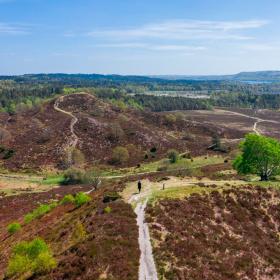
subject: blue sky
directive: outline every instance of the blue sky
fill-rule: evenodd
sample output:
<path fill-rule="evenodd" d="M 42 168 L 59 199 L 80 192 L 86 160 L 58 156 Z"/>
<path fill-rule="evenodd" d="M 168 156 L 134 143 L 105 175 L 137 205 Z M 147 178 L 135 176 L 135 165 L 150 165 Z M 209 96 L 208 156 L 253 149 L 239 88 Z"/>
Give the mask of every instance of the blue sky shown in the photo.
<path fill-rule="evenodd" d="M 0 74 L 47 73 L 55 72 L 80 73 L 151 74 L 179 74 L 183 75 L 198 74 L 227 74 L 243 71 L 266 70 L 280 70 L 280 0 L 195 0 L 175 0 L 171 1 L 157 0 L 98 0 L 0 0 Z"/>

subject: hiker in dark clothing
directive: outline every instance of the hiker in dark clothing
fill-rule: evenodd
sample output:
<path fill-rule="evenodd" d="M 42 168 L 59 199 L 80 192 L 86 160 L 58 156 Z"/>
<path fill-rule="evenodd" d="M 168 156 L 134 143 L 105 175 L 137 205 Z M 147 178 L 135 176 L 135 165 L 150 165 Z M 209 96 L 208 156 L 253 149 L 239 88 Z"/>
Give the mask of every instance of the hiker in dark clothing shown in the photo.
<path fill-rule="evenodd" d="M 138 188 L 139 194 L 141 192 L 142 184 L 140 180 L 138 182 Z"/>

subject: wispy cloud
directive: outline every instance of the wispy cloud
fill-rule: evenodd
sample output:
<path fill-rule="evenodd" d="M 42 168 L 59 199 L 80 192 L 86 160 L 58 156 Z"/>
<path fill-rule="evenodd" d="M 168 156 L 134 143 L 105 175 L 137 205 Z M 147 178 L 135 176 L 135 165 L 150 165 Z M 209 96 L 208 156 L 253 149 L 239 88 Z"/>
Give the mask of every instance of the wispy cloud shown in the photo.
<path fill-rule="evenodd" d="M 252 44 L 246 44 L 241 46 L 242 48 L 243 49 L 249 51 L 262 51 L 266 52 L 271 51 L 280 51 L 280 44 L 278 43 L 256 43 Z"/>
<path fill-rule="evenodd" d="M 233 21 L 207 21 L 185 20 L 172 20 L 160 23 L 149 24 L 134 28 L 120 29 L 116 29 L 94 30 L 87 33 L 88 36 L 99 37 L 104 37 L 113 39 L 134 38 L 151 38 L 174 39 L 178 40 L 193 39 L 221 39 L 244 40 L 250 39 L 253 37 L 240 34 L 238 34 L 238 31 L 254 29 L 260 28 L 268 24 L 270 22 L 263 20 Z"/>
<path fill-rule="evenodd" d="M 19 24 L 15 24 L 1 23 L 0 21 L 0 36 L 1 34 L 12 35 L 24 35 L 29 34 L 29 28 L 27 26 Z"/>
<path fill-rule="evenodd" d="M 95 45 L 95 47 L 104 48 L 122 48 L 127 49 L 125 48 L 134 49 L 142 49 L 160 51 L 201 51 L 206 49 L 206 47 L 202 46 L 193 46 L 174 44 L 170 45 L 162 44 L 156 44 L 136 43 L 110 43 L 108 44 L 101 44 Z"/>

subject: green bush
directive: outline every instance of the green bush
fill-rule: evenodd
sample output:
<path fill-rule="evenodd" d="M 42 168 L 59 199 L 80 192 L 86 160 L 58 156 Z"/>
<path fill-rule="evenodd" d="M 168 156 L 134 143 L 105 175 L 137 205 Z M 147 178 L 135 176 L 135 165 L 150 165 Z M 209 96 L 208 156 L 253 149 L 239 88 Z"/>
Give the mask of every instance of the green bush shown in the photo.
<path fill-rule="evenodd" d="M 26 224 L 31 222 L 33 220 L 39 218 L 48 213 L 54 208 L 57 206 L 57 203 L 55 202 L 48 204 L 42 204 L 37 208 L 30 213 L 29 213 L 24 217 L 24 221 Z"/>
<path fill-rule="evenodd" d="M 8 264 L 7 272 L 7 276 L 10 277 L 22 278 L 21 276 L 28 273 L 32 275 L 32 274 L 36 273 L 47 272 L 55 268 L 56 266 L 56 262 L 53 256 L 51 251 L 45 241 L 39 238 L 37 238 L 29 242 L 23 241 L 17 244 L 13 249 L 12 256 Z"/>
<path fill-rule="evenodd" d="M 129 157 L 129 153 L 127 149 L 124 147 L 118 146 L 120 147 L 117 147 L 113 150 L 112 161 L 113 164 L 122 164 L 128 161 Z"/>
<path fill-rule="evenodd" d="M 65 185 L 70 185 L 79 184 L 83 182 L 84 175 L 84 171 L 80 169 L 75 168 L 71 168 L 66 171 L 64 175 L 64 179 L 62 183 Z"/>
<path fill-rule="evenodd" d="M 60 202 L 60 204 L 67 204 L 74 203 L 75 201 L 75 199 L 73 195 L 72 194 L 68 194 L 67 196 L 66 194 Z"/>
<path fill-rule="evenodd" d="M 63 181 L 62 182 L 63 185 L 85 184 L 92 184 L 95 186 L 98 184 L 99 180 L 98 176 L 97 176 L 96 172 L 95 172 L 91 170 L 86 171 L 81 169 L 75 168 L 71 168 L 65 172 Z"/>
<path fill-rule="evenodd" d="M 179 154 L 177 150 L 173 149 L 169 150 L 167 154 L 168 158 L 170 161 L 170 163 L 174 163 L 178 162 L 179 158 Z"/>
<path fill-rule="evenodd" d="M 7 231 L 11 234 L 13 234 L 19 231 L 20 229 L 21 231 L 21 225 L 17 222 L 16 222 L 9 224 L 7 227 Z"/>
<path fill-rule="evenodd" d="M 75 204 L 78 208 L 79 207 L 90 201 L 91 201 L 91 197 L 83 192 L 80 192 L 76 194 L 75 199 Z"/>
<path fill-rule="evenodd" d="M 108 214 L 112 212 L 112 211 L 111 207 L 107 206 L 104 210 L 105 213 Z"/>

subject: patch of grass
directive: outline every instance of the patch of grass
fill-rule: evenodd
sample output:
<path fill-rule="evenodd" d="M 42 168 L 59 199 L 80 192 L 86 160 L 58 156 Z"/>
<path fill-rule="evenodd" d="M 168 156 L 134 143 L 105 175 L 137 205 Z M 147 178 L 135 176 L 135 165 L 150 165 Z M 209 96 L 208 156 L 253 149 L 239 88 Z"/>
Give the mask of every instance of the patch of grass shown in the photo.
<path fill-rule="evenodd" d="M 44 185 L 49 185 L 53 186 L 56 185 L 60 185 L 62 184 L 64 180 L 64 176 L 62 175 L 55 175 L 48 177 L 41 182 Z"/>
<path fill-rule="evenodd" d="M 66 194 L 60 202 L 61 205 L 73 203 L 75 202 L 75 199 L 73 195 L 72 194 L 68 194 L 67 196 Z"/>
<path fill-rule="evenodd" d="M 48 204 L 42 204 L 30 213 L 26 214 L 24 218 L 24 222 L 27 224 L 31 222 L 32 220 L 37 219 L 43 216 L 48 213 L 57 206 L 57 203 L 55 202 Z"/>
<path fill-rule="evenodd" d="M 138 170 L 138 172 L 151 172 L 159 170 L 160 170 L 163 166 L 165 171 L 171 171 L 177 169 L 193 169 L 200 168 L 204 166 L 217 164 L 222 163 L 224 162 L 224 158 L 220 156 L 213 156 L 205 158 L 204 156 L 200 156 L 202 157 L 198 157 L 191 159 L 181 157 L 177 159 L 177 161 L 171 164 L 169 159 L 163 159 L 159 161 L 147 163 L 143 164 Z"/>
<path fill-rule="evenodd" d="M 52 253 L 45 241 L 39 238 L 37 238 L 30 242 L 23 241 L 17 244 L 13 249 L 12 256 L 9 262 L 7 270 L 7 276 L 12 277 L 18 279 L 24 279 L 22 275 L 27 275 L 31 276 L 32 274 L 37 273 L 48 272 L 56 267 L 56 261 L 53 257 Z"/>
<path fill-rule="evenodd" d="M 210 187 L 190 186 L 183 186 L 181 187 L 176 187 L 163 190 L 157 190 L 153 191 L 150 197 L 150 203 L 152 203 L 156 201 L 157 200 L 169 198 L 172 199 L 181 199 L 191 195 L 191 194 L 196 193 L 200 194 L 204 193 L 208 193 L 214 190 L 215 189 Z"/>
<path fill-rule="evenodd" d="M 7 226 L 7 231 L 11 234 L 13 234 L 19 231 L 20 229 L 21 231 L 21 227 L 20 223 L 16 222 L 14 222 L 10 224 Z"/>
<path fill-rule="evenodd" d="M 85 204 L 89 202 L 90 200 L 91 202 L 91 197 L 83 192 L 80 192 L 76 194 L 75 199 L 75 203 L 76 207 L 80 207 Z"/>

